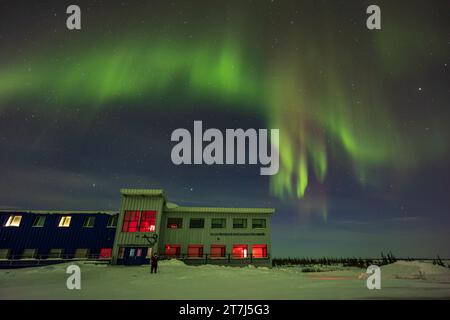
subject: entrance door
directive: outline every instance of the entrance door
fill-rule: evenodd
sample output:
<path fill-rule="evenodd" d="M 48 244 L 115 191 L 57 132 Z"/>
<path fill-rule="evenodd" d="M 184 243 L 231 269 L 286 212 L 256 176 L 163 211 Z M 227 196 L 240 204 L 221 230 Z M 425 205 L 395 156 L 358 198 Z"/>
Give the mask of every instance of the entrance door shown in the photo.
<path fill-rule="evenodd" d="M 141 265 L 145 263 L 147 252 L 147 248 L 145 247 L 126 247 L 124 251 L 124 264 L 127 265 Z"/>

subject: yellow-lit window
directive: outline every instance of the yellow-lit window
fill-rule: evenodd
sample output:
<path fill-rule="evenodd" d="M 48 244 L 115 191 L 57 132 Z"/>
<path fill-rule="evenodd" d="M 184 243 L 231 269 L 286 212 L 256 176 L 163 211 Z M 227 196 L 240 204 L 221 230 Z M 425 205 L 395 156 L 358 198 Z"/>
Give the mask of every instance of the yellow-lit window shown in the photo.
<path fill-rule="evenodd" d="M 10 215 L 5 225 L 5 227 L 19 227 L 21 222 L 22 216 L 18 215 Z"/>
<path fill-rule="evenodd" d="M 60 219 L 59 223 L 59 227 L 69 227 L 70 225 L 71 220 L 71 216 L 62 216 Z"/>

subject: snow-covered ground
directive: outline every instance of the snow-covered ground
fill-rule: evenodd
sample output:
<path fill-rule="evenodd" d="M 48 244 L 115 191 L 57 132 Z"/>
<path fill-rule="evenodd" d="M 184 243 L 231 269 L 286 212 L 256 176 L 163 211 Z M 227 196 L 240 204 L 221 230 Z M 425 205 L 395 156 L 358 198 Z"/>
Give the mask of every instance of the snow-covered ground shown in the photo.
<path fill-rule="evenodd" d="M 323 272 L 302 272 L 300 267 L 257 268 L 253 267 L 232 267 L 205 265 L 201 266 L 188 266 L 178 260 L 160 261 L 159 274 L 149 274 L 149 266 L 139 266 L 133 267 L 100 265 L 84 262 L 77 263 L 81 269 L 81 290 L 67 290 L 66 280 L 69 275 L 65 272 L 68 264 L 64 264 L 35 268 L 0 270 L 0 299 L 387 299 L 410 298 L 439 298 L 450 299 L 450 269 L 433 265 L 428 262 L 411 261 L 401 261 L 382 267 L 382 274 L 381 290 L 367 290 L 365 270 L 354 268 L 344 268 L 340 267 L 335 270 Z"/>

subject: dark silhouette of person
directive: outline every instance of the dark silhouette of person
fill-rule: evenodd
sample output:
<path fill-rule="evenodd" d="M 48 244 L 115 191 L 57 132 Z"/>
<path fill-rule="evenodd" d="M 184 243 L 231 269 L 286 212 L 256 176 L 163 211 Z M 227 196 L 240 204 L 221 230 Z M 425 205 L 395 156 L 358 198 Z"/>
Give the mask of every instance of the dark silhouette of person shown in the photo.
<path fill-rule="evenodd" d="M 158 257 L 156 253 L 151 257 L 151 273 L 157 273 Z"/>

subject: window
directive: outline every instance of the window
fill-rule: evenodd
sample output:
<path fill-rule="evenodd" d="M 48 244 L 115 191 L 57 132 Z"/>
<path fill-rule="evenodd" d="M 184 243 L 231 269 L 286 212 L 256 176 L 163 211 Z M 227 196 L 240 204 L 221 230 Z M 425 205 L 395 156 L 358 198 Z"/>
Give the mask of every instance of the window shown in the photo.
<path fill-rule="evenodd" d="M 248 258 L 248 246 L 246 245 L 233 245 L 233 258 L 238 259 Z"/>
<path fill-rule="evenodd" d="M 153 232 L 155 231 L 156 219 L 156 212 L 154 211 L 145 211 L 141 212 L 141 219 L 139 231 L 142 232 Z"/>
<path fill-rule="evenodd" d="M 136 257 L 141 257 L 142 253 L 142 248 L 137 248 L 136 251 Z M 130 251 L 131 253 L 131 250 L 135 250 L 134 249 L 130 249 Z"/>
<path fill-rule="evenodd" d="M 239 218 L 240 219 L 233 219 L 233 228 L 247 228 L 247 219 L 243 219 Z"/>
<path fill-rule="evenodd" d="M 36 257 L 37 255 L 37 249 L 24 249 L 22 253 L 21 259 L 32 259 Z"/>
<path fill-rule="evenodd" d="M 125 213 L 123 226 L 122 231 L 125 232 L 137 232 L 138 230 L 139 223 L 140 217 L 140 212 L 138 211 L 126 211 Z"/>
<path fill-rule="evenodd" d="M 76 249 L 75 254 L 75 258 L 87 258 L 89 255 L 89 251 L 91 251 L 87 248 L 83 248 L 81 249 Z"/>
<path fill-rule="evenodd" d="M 226 246 L 224 245 L 211 245 L 210 252 L 210 257 L 213 258 L 218 258 L 225 257 L 226 251 Z"/>
<path fill-rule="evenodd" d="M 252 256 L 255 258 L 267 258 L 267 245 L 263 244 L 259 245 L 253 245 L 252 250 Z"/>
<path fill-rule="evenodd" d="M 45 222 L 46 217 L 44 216 L 36 216 L 33 221 L 32 227 L 43 227 Z"/>
<path fill-rule="evenodd" d="M 83 227 L 87 227 L 90 228 L 94 227 L 95 221 L 95 217 L 93 216 L 86 216 L 83 223 Z"/>
<path fill-rule="evenodd" d="M 10 215 L 5 225 L 5 227 L 19 227 L 21 222 L 22 216 L 20 215 Z"/>
<path fill-rule="evenodd" d="M 203 255 L 203 245 L 188 245 L 188 257 L 193 258 L 201 258 Z"/>
<path fill-rule="evenodd" d="M 123 226 L 122 229 L 123 232 L 154 232 L 156 223 L 156 211 L 126 211 L 125 213 Z"/>
<path fill-rule="evenodd" d="M 266 228 L 266 219 L 253 219 L 252 222 L 252 227 L 253 229 L 258 228 Z"/>
<path fill-rule="evenodd" d="M 10 249 L 0 249 L 0 260 L 9 259 L 10 255 Z"/>
<path fill-rule="evenodd" d="M 181 250 L 181 246 L 179 245 L 166 245 L 165 248 L 165 255 L 170 256 L 180 256 Z"/>
<path fill-rule="evenodd" d="M 211 221 L 211 228 L 225 228 L 226 226 L 226 219 L 222 218 L 213 218 Z"/>
<path fill-rule="evenodd" d="M 49 254 L 49 258 L 61 258 L 63 253 L 63 249 L 50 249 Z"/>
<path fill-rule="evenodd" d="M 120 247 L 119 249 L 118 256 L 119 259 L 123 259 L 124 257 L 125 249 L 124 247 Z"/>
<path fill-rule="evenodd" d="M 182 227 L 182 218 L 168 218 L 167 223 L 167 228 L 172 229 L 178 229 Z"/>
<path fill-rule="evenodd" d="M 100 256 L 101 260 L 102 258 L 104 259 L 111 258 L 112 254 L 112 248 L 101 248 L 100 252 Z"/>
<path fill-rule="evenodd" d="M 190 219 L 190 228 L 204 228 L 204 219 L 202 218 L 194 218 Z"/>
<path fill-rule="evenodd" d="M 107 227 L 109 228 L 113 228 L 117 227 L 118 218 L 118 214 L 116 214 L 111 216 L 110 216 L 108 220 Z"/>
<path fill-rule="evenodd" d="M 71 222 L 71 216 L 62 216 L 59 221 L 59 225 L 57 226 L 62 227 L 69 227 Z"/>

